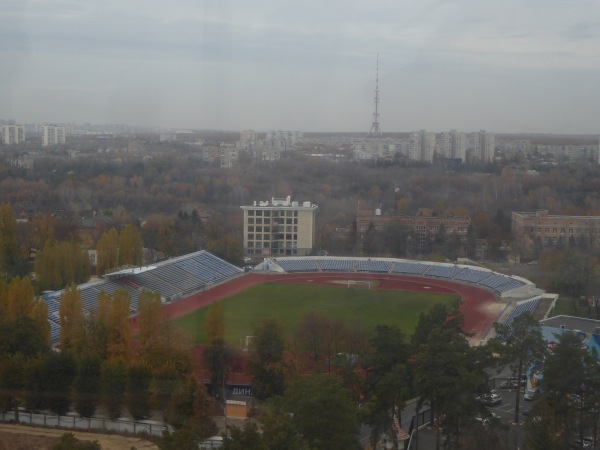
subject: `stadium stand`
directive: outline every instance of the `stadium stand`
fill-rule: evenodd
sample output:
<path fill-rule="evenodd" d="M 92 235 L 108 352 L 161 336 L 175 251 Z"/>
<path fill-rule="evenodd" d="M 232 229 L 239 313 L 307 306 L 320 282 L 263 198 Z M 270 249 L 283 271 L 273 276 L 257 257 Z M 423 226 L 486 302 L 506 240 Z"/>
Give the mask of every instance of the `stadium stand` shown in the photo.
<path fill-rule="evenodd" d="M 492 275 L 479 281 L 478 284 L 494 289 L 495 289 L 499 286 L 508 282 L 512 279 L 504 275 L 491 273 Z"/>
<path fill-rule="evenodd" d="M 399 273 L 420 275 L 424 273 L 432 264 L 428 264 L 415 262 L 401 261 L 397 261 L 392 269 L 392 273 Z"/>
<path fill-rule="evenodd" d="M 350 259 L 326 259 L 325 258 L 317 260 L 320 267 L 322 271 L 326 272 L 330 271 L 335 272 L 354 272 L 354 260 Z"/>
<path fill-rule="evenodd" d="M 286 272 L 314 272 L 318 270 L 317 267 L 316 260 L 312 259 L 277 259 L 275 260 Z"/>
<path fill-rule="evenodd" d="M 502 293 L 525 285 L 525 283 L 519 280 L 511 279 L 507 282 L 509 283 L 506 283 L 497 287 L 496 290 Z"/>
<path fill-rule="evenodd" d="M 454 278 L 456 280 L 464 281 L 473 283 L 477 283 L 481 280 L 485 278 L 490 276 L 491 272 L 478 269 L 466 268 L 456 274 Z"/>
<path fill-rule="evenodd" d="M 424 275 L 437 277 L 442 278 L 450 279 L 457 275 L 463 269 L 460 267 L 454 266 L 436 265 L 432 265 L 427 271 Z"/>
<path fill-rule="evenodd" d="M 530 300 L 519 303 L 511 313 L 506 319 L 504 323 L 509 329 L 507 338 L 511 336 L 513 332 L 512 328 L 512 324 L 515 319 L 522 314 L 526 312 L 533 312 L 541 301 L 540 297 L 534 299 Z M 501 338 L 497 336 L 496 338 L 501 340 Z"/>
<path fill-rule="evenodd" d="M 97 296 L 102 291 L 112 295 L 117 289 L 127 290 L 130 297 L 130 311 L 132 315 L 137 312 L 139 295 L 143 289 L 159 293 L 164 301 L 172 301 L 205 289 L 207 285 L 225 281 L 242 274 L 243 270 L 205 251 L 198 252 L 161 262 L 149 267 L 123 270 L 96 281 L 89 282 L 79 286 L 80 294 L 83 308 L 86 313 L 93 313 L 97 308 Z M 58 315 L 61 291 L 44 293 L 42 299 L 48 304 L 48 321 L 50 325 L 52 342 L 56 342 L 59 337 L 60 329 Z"/>
<path fill-rule="evenodd" d="M 364 260 L 360 259 L 362 260 L 358 260 L 358 272 L 368 272 L 387 273 L 390 269 L 392 262 L 373 259 Z"/>

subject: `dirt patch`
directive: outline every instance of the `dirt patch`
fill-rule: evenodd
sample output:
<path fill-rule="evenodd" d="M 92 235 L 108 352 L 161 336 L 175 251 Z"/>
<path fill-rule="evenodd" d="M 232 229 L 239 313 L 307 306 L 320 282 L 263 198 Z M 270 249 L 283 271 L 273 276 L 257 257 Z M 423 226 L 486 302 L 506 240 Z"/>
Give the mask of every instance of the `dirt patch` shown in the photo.
<path fill-rule="evenodd" d="M 20 425 L 0 424 L 0 450 L 49 450 L 65 432 L 72 432 L 78 440 L 87 441 L 92 441 L 97 440 L 101 446 L 103 450 L 129 450 L 132 446 L 139 450 L 158 450 L 158 446 L 151 442 L 140 438 L 75 431 L 52 429 L 39 428 Z"/>

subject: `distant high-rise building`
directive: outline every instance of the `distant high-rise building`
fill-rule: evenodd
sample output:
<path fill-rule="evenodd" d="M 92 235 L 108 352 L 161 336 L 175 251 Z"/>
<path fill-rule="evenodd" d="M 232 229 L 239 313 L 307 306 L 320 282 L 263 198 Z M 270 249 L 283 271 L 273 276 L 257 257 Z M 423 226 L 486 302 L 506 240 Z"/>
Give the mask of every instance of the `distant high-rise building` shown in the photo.
<path fill-rule="evenodd" d="M 257 134 L 255 130 L 242 130 L 240 134 L 240 141 L 245 142 L 255 142 L 257 139 Z"/>
<path fill-rule="evenodd" d="M 469 136 L 469 148 L 471 158 L 477 159 L 486 163 L 493 161 L 495 153 L 495 134 L 481 130 L 481 131 L 473 133 Z"/>
<path fill-rule="evenodd" d="M 409 152 L 409 158 L 413 160 L 432 163 L 436 141 L 435 134 L 424 130 L 410 133 Z"/>
<path fill-rule="evenodd" d="M 8 125 L 2 125 L 3 135 L 3 140 L 4 144 L 9 145 L 17 144 L 25 142 L 25 138 L 24 127 L 21 125 L 17 125 L 12 124 Z"/>
<path fill-rule="evenodd" d="M 465 133 L 454 130 L 441 133 L 436 142 L 436 150 L 439 157 L 454 159 L 459 159 L 464 162 L 466 158 L 466 137 Z"/>
<path fill-rule="evenodd" d="M 42 125 L 42 146 L 46 146 L 62 144 L 66 144 L 66 131 L 64 126 L 52 125 Z"/>

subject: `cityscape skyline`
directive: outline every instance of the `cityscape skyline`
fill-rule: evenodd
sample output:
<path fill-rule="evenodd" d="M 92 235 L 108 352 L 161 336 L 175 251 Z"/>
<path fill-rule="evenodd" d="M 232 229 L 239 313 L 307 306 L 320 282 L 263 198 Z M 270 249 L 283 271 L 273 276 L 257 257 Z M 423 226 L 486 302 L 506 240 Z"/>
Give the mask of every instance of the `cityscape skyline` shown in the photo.
<path fill-rule="evenodd" d="M 368 132 L 372 124 L 373 98 L 376 86 L 376 60 L 379 53 L 379 112 L 382 131 L 490 129 L 497 133 L 598 134 L 596 119 L 600 100 L 600 61 L 597 50 L 600 39 L 600 25 L 588 19 L 600 11 L 600 4 L 583 0 L 576 9 L 556 0 L 521 3 L 511 0 L 495 6 L 474 1 L 402 3 L 383 1 L 368 5 L 361 2 L 295 2 L 283 8 L 275 1 L 210 3 L 179 0 L 165 8 L 161 1 L 83 3 L 67 0 L 61 2 L 8 0 L 0 15 L 0 43 L 7 65 L 0 75 L 0 117 L 15 118 L 18 123 L 122 123 L 134 126 L 226 130 L 294 129 L 309 132 Z"/>

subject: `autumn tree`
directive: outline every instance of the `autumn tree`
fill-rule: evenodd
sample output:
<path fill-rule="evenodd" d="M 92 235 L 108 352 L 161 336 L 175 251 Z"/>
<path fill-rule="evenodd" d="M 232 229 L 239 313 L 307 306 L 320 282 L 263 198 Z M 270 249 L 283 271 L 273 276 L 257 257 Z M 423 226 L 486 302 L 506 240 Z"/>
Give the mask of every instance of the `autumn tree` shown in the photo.
<path fill-rule="evenodd" d="M 85 354 L 80 356 L 77 362 L 77 372 L 73 383 L 74 405 L 75 411 L 83 417 L 92 417 L 99 402 L 100 390 L 101 385 L 100 383 L 101 361 L 97 355 L 93 354 Z"/>
<path fill-rule="evenodd" d="M 285 384 L 285 367 L 283 359 L 284 347 L 285 349 L 283 331 L 280 324 L 275 319 L 264 319 L 254 332 L 254 337 L 252 341 L 248 361 L 248 369 L 252 377 L 252 384 L 255 396 L 260 399 L 264 399 L 276 395 L 280 395 L 284 392 Z"/>
<path fill-rule="evenodd" d="M 101 275 L 114 268 L 119 266 L 119 236 L 116 229 L 113 228 L 107 232 L 102 234 L 98 241 L 96 248 L 97 252 L 97 273 Z"/>
<path fill-rule="evenodd" d="M 65 241 L 61 242 L 51 241 L 46 241 L 43 248 L 36 256 L 34 264 L 34 269 L 38 279 L 40 290 L 56 290 L 61 288 L 70 283 L 82 283 L 88 280 L 90 275 L 90 267 L 89 256 L 87 252 L 79 243 L 72 241 Z"/>
<path fill-rule="evenodd" d="M 71 403 L 71 389 L 76 373 L 76 365 L 75 360 L 71 353 L 64 351 L 59 352 L 50 352 L 47 356 L 45 362 L 45 391 L 52 394 L 48 396 L 48 408 L 56 414 L 63 415 L 69 410 Z"/>
<path fill-rule="evenodd" d="M 138 266 L 142 264 L 143 260 L 143 246 L 140 232 L 134 225 L 129 224 L 120 233 L 118 244 L 118 257 L 119 265 L 134 265 Z"/>
<path fill-rule="evenodd" d="M 205 318 L 205 330 L 208 343 L 212 342 L 216 340 L 224 340 L 225 336 L 224 321 L 224 313 L 220 302 L 214 302 L 208 307 Z"/>
<path fill-rule="evenodd" d="M 100 380 L 101 384 L 101 400 L 106 409 L 108 414 L 111 419 L 115 419 L 121 416 L 122 407 L 125 401 L 125 397 L 127 385 L 127 365 L 123 360 L 115 358 L 111 360 L 106 360 L 102 363 Z"/>
<path fill-rule="evenodd" d="M 170 424 L 179 429 L 186 429 L 191 431 L 196 438 L 196 442 L 210 436 L 214 435 L 217 429 L 212 417 L 211 412 L 214 404 L 203 385 L 193 376 L 188 376 L 179 386 L 173 394 L 169 407 L 168 420 Z"/>
<path fill-rule="evenodd" d="M 144 419 L 150 415 L 150 385 L 152 378 L 152 373 L 150 367 L 143 363 L 130 365 L 127 375 L 127 407 L 132 416 L 136 420 Z"/>
<path fill-rule="evenodd" d="M 60 332 L 60 339 L 61 349 L 65 351 L 71 351 L 78 353 L 83 350 L 84 334 L 84 319 L 80 293 L 76 285 L 72 284 L 65 289 L 61 296 L 59 308 Z"/>
<path fill-rule="evenodd" d="M 111 304 L 111 298 L 107 293 L 102 290 L 97 297 L 97 309 L 84 317 L 83 325 L 85 338 L 85 345 L 88 352 L 97 355 L 101 360 L 105 360 L 108 356 L 108 348 L 110 333 L 110 325 L 109 320 Z"/>
<path fill-rule="evenodd" d="M 131 326 L 129 317 L 130 313 L 130 296 L 128 291 L 124 289 L 116 289 L 112 296 L 112 299 L 109 316 L 109 336 L 107 352 L 109 358 L 123 358 L 127 360 L 131 354 Z"/>
<path fill-rule="evenodd" d="M 7 298 L 8 302 L 7 307 L 7 317 L 14 320 L 20 317 L 33 317 L 35 304 L 34 293 L 30 279 L 27 277 L 20 278 L 18 276 L 12 279 L 8 287 Z"/>
<path fill-rule="evenodd" d="M 14 216 L 12 206 L 8 203 L 2 203 L 0 206 L 0 274 L 7 274 L 13 269 L 18 257 L 18 248 L 16 234 L 16 220 Z"/>
<path fill-rule="evenodd" d="M 203 356 L 203 361 L 209 372 L 211 384 L 214 391 L 218 393 L 221 398 L 225 399 L 225 395 L 224 388 L 230 373 L 232 361 L 234 357 L 234 350 L 222 339 L 215 339 L 204 349 Z"/>
<path fill-rule="evenodd" d="M 137 321 L 139 328 L 139 339 L 142 351 L 148 346 L 153 338 L 158 335 L 158 331 L 164 322 L 162 310 L 162 304 L 159 292 L 154 292 L 144 289 L 143 289 L 138 298 L 138 310 Z"/>

